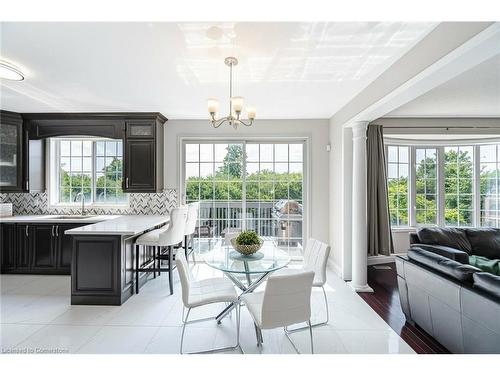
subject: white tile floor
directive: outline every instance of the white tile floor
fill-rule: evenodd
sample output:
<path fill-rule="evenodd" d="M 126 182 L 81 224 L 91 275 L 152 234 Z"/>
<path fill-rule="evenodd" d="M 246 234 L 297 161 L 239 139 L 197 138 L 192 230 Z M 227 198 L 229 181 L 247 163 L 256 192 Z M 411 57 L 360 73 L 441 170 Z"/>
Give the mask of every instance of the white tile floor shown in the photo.
<path fill-rule="evenodd" d="M 0 343 L 3 353 L 14 351 L 31 353 L 44 352 L 81 353 L 178 353 L 180 340 L 182 304 L 180 298 L 180 285 L 177 277 L 174 296 L 168 295 L 168 283 L 166 275 L 149 282 L 142 288 L 140 294 L 132 297 L 122 306 L 70 306 L 70 276 L 1 275 L 0 320 L 1 324 Z M 330 324 L 314 329 L 315 353 L 415 353 L 355 292 L 329 270 L 327 291 L 330 311 Z M 189 351 L 200 350 L 233 344 L 235 336 L 234 319 L 228 318 L 218 327 L 214 320 L 190 326 L 186 329 L 185 350 Z M 264 344 L 261 350 L 256 345 L 255 333 L 251 319 L 243 306 L 241 328 L 241 345 L 245 353 L 295 353 L 281 329 L 264 331 Z M 323 318 L 325 313 L 321 291 L 314 291 L 313 296 L 313 320 Z M 309 351 L 309 339 L 307 330 L 294 335 L 299 350 L 305 352 Z M 205 265 L 199 264 L 192 268 L 197 278 L 213 277 L 216 272 Z M 206 314 L 215 314 L 223 308 L 220 304 L 193 313 L 192 319 Z"/>

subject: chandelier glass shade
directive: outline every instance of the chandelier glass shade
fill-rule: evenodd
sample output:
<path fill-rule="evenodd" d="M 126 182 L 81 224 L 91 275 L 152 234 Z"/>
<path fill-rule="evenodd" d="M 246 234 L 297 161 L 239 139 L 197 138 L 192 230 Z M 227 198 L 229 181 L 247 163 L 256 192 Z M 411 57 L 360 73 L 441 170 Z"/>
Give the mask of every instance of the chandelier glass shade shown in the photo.
<path fill-rule="evenodd" d="M 238 125 L 250 126 L 253 124 L 256 114 L 256 109 L 253 107 L 247 107 L 246 111 L 248 119 L 244 119 L 241 117 L 244 103 L 244 98 L 240 96 L 233 96 L 233 66 L 238 65 L 238 60 L 234 57 L 227 57 L 224 61 L 230 70 L 229 91 L 229 115 L 221 118 L 217 118 L 217 114 L 219 109 L 219 103 L 217 99 L 213 98 L 208 98 L 207 103 L 208 111 L 210 115 L 210 123 L 215 128 L 219 128 L 222 124 L 227 123 L 235 129 L 237 129 Z"/>

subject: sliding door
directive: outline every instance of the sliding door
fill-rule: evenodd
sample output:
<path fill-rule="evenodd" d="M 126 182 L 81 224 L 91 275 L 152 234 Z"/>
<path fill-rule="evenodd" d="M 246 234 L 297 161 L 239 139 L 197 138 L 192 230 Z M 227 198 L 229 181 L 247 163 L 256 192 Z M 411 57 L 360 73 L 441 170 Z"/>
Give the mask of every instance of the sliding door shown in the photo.
<path fill-rule="evenodd" d="M 200 215 L 197 227 L 197 236 L 200 241 L 222 237 L 227 231 L 242 230 L 255 230 L 260 236 L 274 239 L 279 246 L 293 253 L 301 253 L 303 241 L 304 201 L 304 142 L 251 142 L 247 141 L 229 142 L 219 142 L 185 141 L 184 146 L 184 194 L 186 202 L 201 201 Z"/>

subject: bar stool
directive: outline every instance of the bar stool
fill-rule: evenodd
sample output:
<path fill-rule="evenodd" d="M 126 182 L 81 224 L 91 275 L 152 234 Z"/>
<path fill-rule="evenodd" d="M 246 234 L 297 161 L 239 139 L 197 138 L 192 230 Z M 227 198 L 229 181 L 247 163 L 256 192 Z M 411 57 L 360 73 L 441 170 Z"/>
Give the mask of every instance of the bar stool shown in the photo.
<path fill-rule="evenodd" d="M 200 203 L 198 202 L 195 202 L 188 204 L 188 212 L 187 217 L 184 234 L 184 246 L 186 260 L 190 256 L 188 255 L 193 254 L 193 262 L 195 262 L 194 247 L 194 235 L 198 218 Z"/>
<path fill-rule="evenodd" d="M 172 210 L 170 214 L 170 223 L 166 226 L 146 233 L 138 237 L 135 242 L 135 247 L 136 251 L 135 256 L 135 279 L 136 293 L 139 294 L 139 276 L 140 272 L 158 272 L 161 276 L 161 272 L 168 272 L 170 293 L 173 294 L 173 270 L 175 267 L 174 262 L 174 246 L 182 242 L 185 228 L 188 210 L 187 206 L 182 206 Z M 140 250 L 140 246 L 150 246 L 154 248 L 153 253 L 153 258 L 141 265 L 139 260 Z M 167 260 L 168 264 L 168 268 L 161 268 L 161 260 Z"/>

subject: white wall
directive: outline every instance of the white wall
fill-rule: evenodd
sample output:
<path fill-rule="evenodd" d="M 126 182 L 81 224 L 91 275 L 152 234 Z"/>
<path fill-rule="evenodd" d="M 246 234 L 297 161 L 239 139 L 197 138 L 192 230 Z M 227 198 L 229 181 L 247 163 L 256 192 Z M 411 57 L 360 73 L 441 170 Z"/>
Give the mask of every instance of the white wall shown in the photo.
<path fill-rule="evenodd" d="M 165 125 L 165 187 L 179 189 L 180 164 L 179 160 L 180 150 L 180 138 L 185 137 L 216 137 L 238 139 L 252 138 L 281 137 L 299 137 L 308 139 L 308 154 L 310 170 L 308 178 L 310 182 L 309 190 L 310 212 L 309 235 L 325 242 L 329 242 L 329 154 L 326 149 L 329 139 L 329 120 L 270 120 L 258 119 L 252 127 L 241 127 L 236 130 L 224 125 L 217 129 L 212 128 L 207 120 L 169 120 Z"/>
<path fill-rule="evenodd" d="M 351 222 L 350 213 L 346 212 L 346 207 L 350 205 L 351 198 L 350 183 L 351 185 L 350 172 L 352 165 L 351 148 L 352 138 L 351 129 L 336 125 L 330 120 L 330 139 L 331 149 L 329 163 L 330 161 L 330 203 L 329 207 L 330 215 L 330 231 L 329 231 L 331 250 L 330 263 L 338 275 L 346 279 L 350 279 L 351 275 L 351 257 L 345 253 L 346 249 L 351 247 Z"/>

